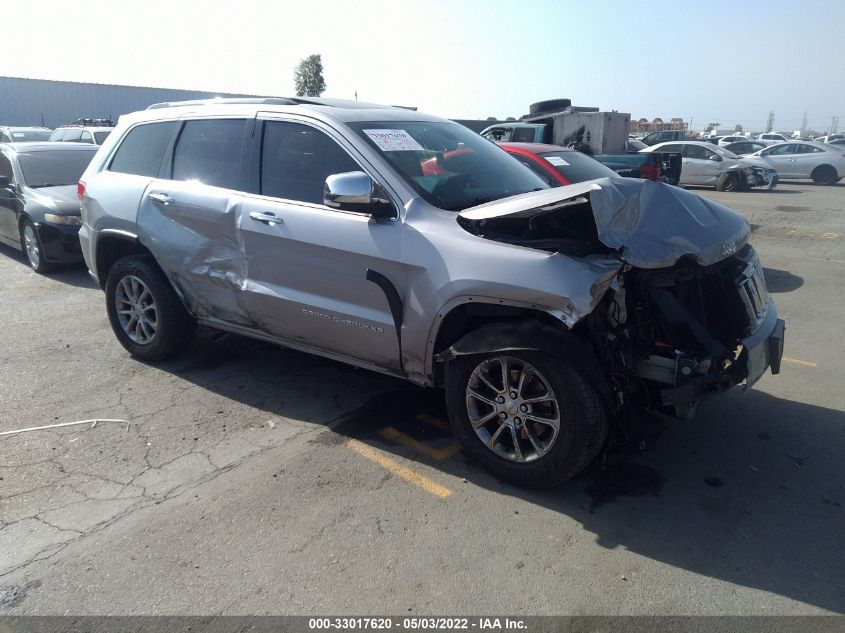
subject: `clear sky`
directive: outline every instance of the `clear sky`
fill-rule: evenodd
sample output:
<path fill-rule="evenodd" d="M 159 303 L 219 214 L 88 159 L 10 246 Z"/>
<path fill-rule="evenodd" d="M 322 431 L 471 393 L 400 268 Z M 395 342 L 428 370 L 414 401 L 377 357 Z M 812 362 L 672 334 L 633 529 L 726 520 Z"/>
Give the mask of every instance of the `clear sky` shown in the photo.
<path fill-rule="evenodd" d="M 10 0 L 4 3 L 4 54 L 0 60 L 0 75 L 284 96 L 293 94 L 293 68 L 298 60 L 312 53 L 322 53 L 328 97 L 351 98 L 383 103 L 417 106 L 420 110 L 452 118 L 504 117 L 525 114 L 531 101 L 560 97 L 572 98 L 573 103 L 630 112 L 633 117 L 692 118 L 694 130 L 713 120 L 731 128 L 738 122 L 753 130 L 763 129 L 769 110 L 776 111 L 775 129 L 796 130 L 806 110 L 810 128 L 826 131 L 834 114 L 845 129 L 845 0 L 642 1 L 562 0 L 307 0 L 289 1 L 87 0 Z"/>

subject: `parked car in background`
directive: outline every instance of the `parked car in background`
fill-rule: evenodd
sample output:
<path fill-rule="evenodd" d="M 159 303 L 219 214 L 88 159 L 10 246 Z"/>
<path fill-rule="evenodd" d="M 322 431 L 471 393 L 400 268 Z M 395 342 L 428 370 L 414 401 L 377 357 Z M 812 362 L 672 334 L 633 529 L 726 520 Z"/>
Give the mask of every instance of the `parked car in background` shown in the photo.
<path fill-rule="evenodd" d="M 743 135 L 733 135 L 729 136 L 725 136 L 720 138 L 717 143 L 720 146 L 725 146 L 731 143 L 743 141 L 748 141 L 752 140 L 748 137 Z"/>
<path fill-rule="evenodd" d="M 706 142 L 714 145 L 718 145 L 721 139 L 725 138 L 725 136 L 717 135 L 713 135 L 705 137 L 699 140 L 699 142 Z"/>
<path fill-rule="evenodd" d="M 748 140 L 746 141 L 741 141 L 723 145 L 721 147 L 739 156 L 751 154 L 768 146 L 768 144 Z"/>
<path fill-rule="evenodd" d="M 109 119 L 83 119 L 68 125 L 59 127 L 54 130 L 49 140 L 56 142 L 77 142 L 93 144 L 99 146 L 107 139 L 113 128 L 114 124 Z"/>
<path fill-rule="evenodd" d="M 767 291 L 747 220 L 724 206 L 663 182 L 609 177 L 552 189 L 522 163 L 462 125 L 415 111 L 340 100 L 296 98 L 163 105 L 124 117 L 78 183 L 84 221 L 79 235 L 89 272 L 105 291 L 105 307 L 116 338 L 135 358 L 158 361 L 187 347 L 197 323 L 288 346 L 444 390 L 449 419 L 467 454 L 504 481 L 545 487 L 562 482 L 587 467 L 603 449 L 612 429 L 631 433 L 645 408 L 688 418 L 701 400 L 780 369 L 784 326 Z"/>
<path fill-rule="evenodd" d="M 827 145 L 837 148 L 842 148 L 840 147 L 845 146 L 845 139 L 836 139 L 827 142 Z"/>
<path fill-rule="evenodd" d="M 681 130 L 666 130 L 649 133 L 640 140 L 647 146 L 652 146 L 662 142 L 684 140 L 688 137 L 685 132 Z"/>
<path fill-rule="evenodd" d="M 77 182 L 96 152 L 96 148 L 88 144 L 61 144 L 45 142 L 0 144 L 0 241 L 22 250 L 30 266 L 38 273 L 47 272 L 53 265 L 77 262 L 82 259 L 78 234 L 81 225 L 80 206 L 77 196 Z"/>
<path fill-rule="evenodd" d="M 618 177 L 617 173 L 591 157 L 575 150 L 554 145 L 535 143 L 499 143 L 502 148 L 530 169 L 550 186 L 556 187 L 589 180 L 607 177 Z"/>
<path fill-rule="evenodd" d="M 831 134 L 819 137 L 814 139 L 815 142 L 830 144 L 832 141 L 841 140 L 845 140 L 845 134 L 841 134 L 835 133 L 836 134 Z"/>
<path fill-rule="evenodd" d="M 767 147 L 749 156 L 744 160 L 759 159 L 764 160 L 774 168 L 781 179 L 811 179 L 815 184 L 824 185 L 833 185 L 845 176 L 845 155 L 841 149 L 834 146 L 812 141 L 792 141 Z"/>
<path fill-rule="evenodd" d="M 482 130 L 481 135 L 485 138 L 494 142 L 518 142 L 539 143 L 543 142 L 546 137 L 547 131 L 547 126 L 543 124 L 530 124 L 514 122 L 507 122 L 509 123 L 491 126 Z"/>
<path fill-rule="evenodd" d="M 760 159 L 742 158 L 723 148 L 706 142 L 694 141 L 687 141 L 678 143 L 664 143 L 648 148 L 642 152 L 682 152 L 682 170 L 679 185 L 712 186 L 721 191 L 739 191 L 754 187 L 763 186 L 773 189 L 777 182 L 777 174 L 771 165 Z"/>
<path fill-rule="evenodd" d="M 763 133 L 759 135 L 753 140 L 764 142 L 766 142 L 770 144 L 788 141 L 792 139 L 782 134 L 778 133 Z"/>
<path fill-rule="evenodd" d="M 26 142 L 45 141 L 49 140 L 52 130 L 48 128 L 38 127 L 0 126 L 0 143 Z"/>
<path fill-rule="evenodd" d="M 635 154 L 649 146 L 644 143 L 638 139 L 632 138 L 628 138 L 626 142 L 626 152 L 631 154 Z"/>

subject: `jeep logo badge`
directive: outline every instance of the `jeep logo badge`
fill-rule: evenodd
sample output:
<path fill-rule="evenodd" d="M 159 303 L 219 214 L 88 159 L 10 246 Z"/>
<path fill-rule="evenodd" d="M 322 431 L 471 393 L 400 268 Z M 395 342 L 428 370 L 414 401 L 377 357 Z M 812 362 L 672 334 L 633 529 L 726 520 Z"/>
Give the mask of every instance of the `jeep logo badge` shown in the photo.
<path fill-rule="evenodd" d="M 736 241 L 726 242 L 721 245 L 721 252 L 723 256 L 729 256 L 735 254 L 736 250 Z"/>

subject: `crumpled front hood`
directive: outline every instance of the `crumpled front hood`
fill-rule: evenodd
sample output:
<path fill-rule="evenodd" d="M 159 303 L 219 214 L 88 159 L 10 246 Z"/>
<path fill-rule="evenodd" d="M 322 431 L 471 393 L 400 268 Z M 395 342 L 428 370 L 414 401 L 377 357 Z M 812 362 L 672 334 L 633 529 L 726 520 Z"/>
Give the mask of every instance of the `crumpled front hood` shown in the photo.
<path fill-rule="evenodd" d="M 610 248 L 619 250 L 623 261 L 640 268 L 659 268 L 672 266 L 682 257 L 688 256 L 705 267 L 738 252 L 746 243 L 750 233 L 749 223 L 742 215 L 724 206 L 683 189 L 655 181 L 627 178 L 604 178 L 558 188 L 523 194 L 464 210 L 458 215 L 472 221 L 506 217 L 526 217 L 552 211 L 559 205 L 585 198 L 589 200 L 600 241 Z"/>
<path fill-rule="evenodd" d="M 24 197 L 28 206 L 34 204 L 44 208 L 46 212 L 50 212 L 65 215 L 80 215 L 80 202 L 77 196 L 77 189 L 76 185 L 64 185 L 60 186 L 37 188 L 27 188 L 24 192 Z"/>
<path fill-rule="evenodd" d="M 739 161 L 743 167 L 756 167 L 770 170 L 774 169 L 772 164 L 764 158 L 757 156 L 750 155 L 741 157 Z"/>

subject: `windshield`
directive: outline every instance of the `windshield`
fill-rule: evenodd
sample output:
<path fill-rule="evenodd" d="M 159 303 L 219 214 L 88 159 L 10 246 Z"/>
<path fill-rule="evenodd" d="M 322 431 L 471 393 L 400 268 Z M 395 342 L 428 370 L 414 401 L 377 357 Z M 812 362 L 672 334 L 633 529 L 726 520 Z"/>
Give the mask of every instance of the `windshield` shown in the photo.
<path fill-rule="evenodd" d="M 613 170 L 591 157 L 576 151 L 568 152 L 558 151 L 540 153 L 539 155 L 550 164 L 571 183 L 575 183 L 599 178 L 619 176 Z"/>
<path fill-rule="evenodd" d="M 494 200 L 549 187 L 537 175 L 494 144 L 461 125 L 436 122 L 376 122 L 349 124 L 366 142 L 378 151 L 418 194 L 430 203 L 442 209 L 458 211 Z"/>
<path fill-rule="evenodd" d="M 54 151 L 42 151 L 19 154 L 19 162 L 25 184 L 32 188 L 67 185 L 76 184 L 87 166 L 95 154 L 95 150 L 56 150 Z"/>
<path fill-rule="evenodd" d="M 95 141 L 97 145 L 102 145 L 111 132 L 109 131 L 103 131 L 101 132 L 94 132 Z"/>
<path fill-rule="evenodd" d="M 738 159 L 739 156 L 721 146 L 715 146 L 707 148 L 714 151 L 722 156 L 726 158 L 733 159 Z"/>
<path fill-rule="evenodd" d="M 48 141 L 51 135 L 51 131 L 47 130 L 42 131 L 38 130 L 17 131 L 13 130 L 10 133 L 13 142 L 25 142 Z"/>

